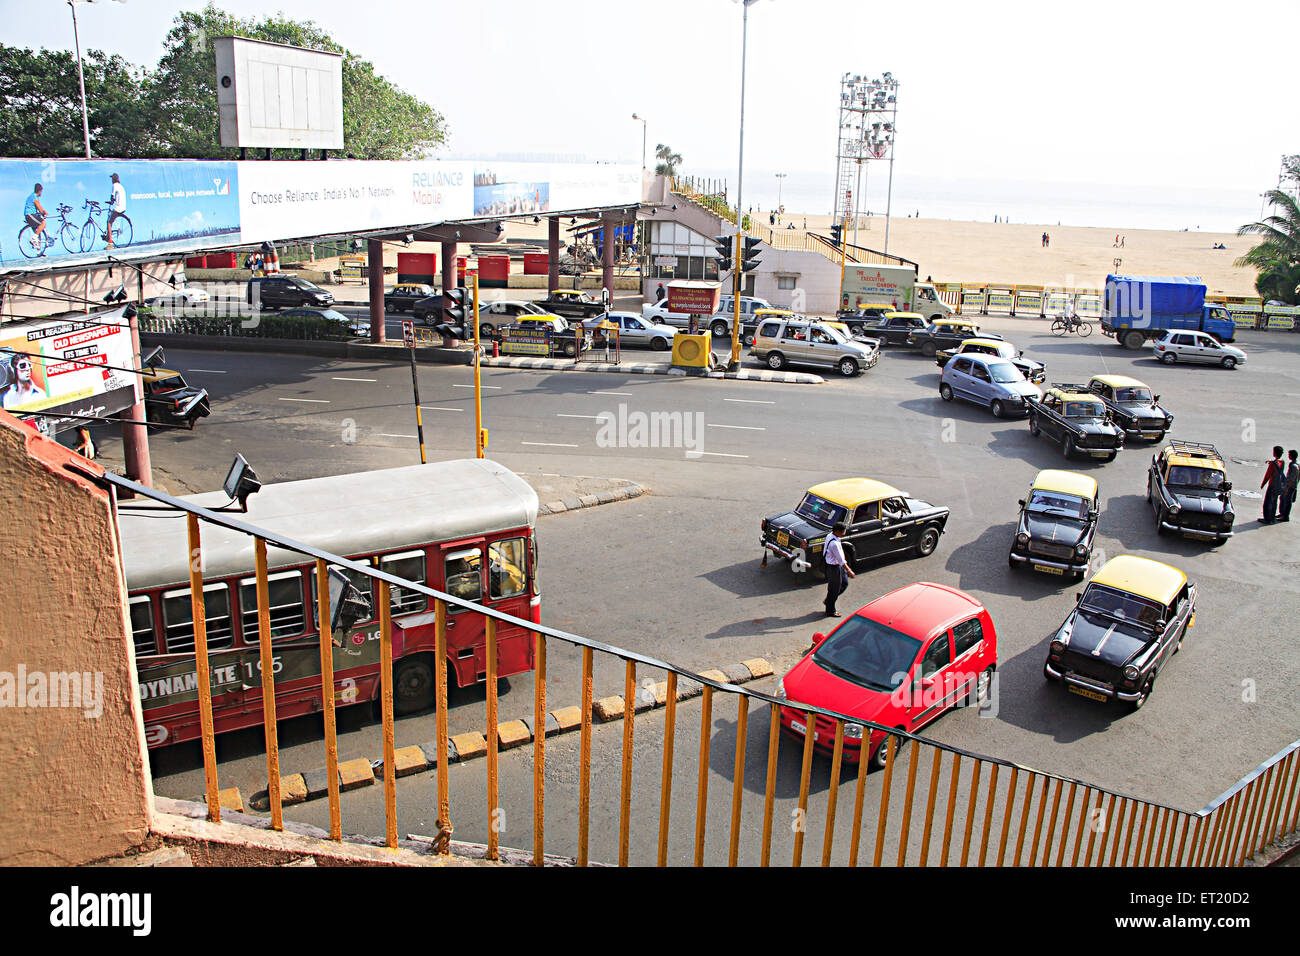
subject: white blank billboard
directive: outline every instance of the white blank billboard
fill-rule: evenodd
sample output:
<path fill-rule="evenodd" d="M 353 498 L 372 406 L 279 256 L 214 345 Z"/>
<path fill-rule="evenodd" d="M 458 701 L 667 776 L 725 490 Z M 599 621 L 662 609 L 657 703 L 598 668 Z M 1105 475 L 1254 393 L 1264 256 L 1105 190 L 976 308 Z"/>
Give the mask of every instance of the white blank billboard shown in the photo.
<path fill-rule="evenodd" d="M 343 55 L 236 37 L 221 37 L 214 40 L 221 145 L 229 147 L 265 148 L 343 149 L 342 65 Z"/>

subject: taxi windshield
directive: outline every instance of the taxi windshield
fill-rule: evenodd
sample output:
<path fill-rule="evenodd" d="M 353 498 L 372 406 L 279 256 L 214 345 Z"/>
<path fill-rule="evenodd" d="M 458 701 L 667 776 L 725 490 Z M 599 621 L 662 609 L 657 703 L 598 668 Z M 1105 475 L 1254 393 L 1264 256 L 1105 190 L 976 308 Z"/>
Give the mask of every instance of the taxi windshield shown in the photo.
<path fill-rule="evenodd" d="M 1090 503 L 1076 496 L 1057 492 L 1033 490 L 1026 506 L 1027 510 L 1078 519 L 1086 518 L 1090 509 Z"/>
<path fill-rule="evenodd" d="M 1064 413 L 1067 418 L 1099 418 L 1105 416 L 1104 407 L 1100 402 L 1068 401 L 1065 405 Z"/>
<path fill-rule="evenodd" d="M 181 376 L 179 374 L 157 379 L 148 386 L 155 391 L 162 391 L 188 387 L 186 383 Z"/>
<path fill-rule="evenodd" d="M 993 381 L 1002 384 L 1006 384 L 1024 381 L 1024 376 L 1015 366 L 1008 362 L 996 362 L 987 366 Z"/>
<path fill-rule="evenodd" d="M 796 510 L 796 514 L 809 519 L 823 526 L 831 527 L 845 520 L 846 511 L 844 507 L 832 503 L 816 495 L 808 492 Z"/>
<path fill-rule="evenodd" d="M 1145 387 L 1116 388 L 1116 401 L 1123 403 L 1129 402 L 1136 403 L 1149 403 L 1153 401 L 1153 396 L 1151 390 Z"/>
<path fill-rule="evenodd" d="M 1222 487 L 1225 477 L 1222 471 L 1216 469 L 1179 465 L 1170 467 L 1167 483 L 1172 486 L 1210 490 L 1218 490 Z"/>
<path fill-rule="evenodd" d="M 921 647 L 922 641 L 857 614 L 845 621 L 813 654 L 814 661 L 835 675 L 875 690 L 888 691 L 898 688 L 906 678 Z"/>
<path fill-rule="evenodd" d="M 1147 628 L 1155 628 L 1164 615 L 1162 606 L 1153 601 L 1103 585 L 1091 584 L 1084 595 L 1081 604 L 1084 609 L 1099 612 L 1120 621 L 1137 624 Z"/>

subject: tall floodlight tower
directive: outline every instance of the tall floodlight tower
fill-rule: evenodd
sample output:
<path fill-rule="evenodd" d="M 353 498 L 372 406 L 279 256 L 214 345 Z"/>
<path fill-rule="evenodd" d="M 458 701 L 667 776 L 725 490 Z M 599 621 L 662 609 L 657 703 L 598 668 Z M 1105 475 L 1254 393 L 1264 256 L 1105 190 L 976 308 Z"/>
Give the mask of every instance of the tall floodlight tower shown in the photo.
<path fill-rule="evenodd" d="M 898 81 L 889 72 L 877 78 L 845 73 L 841 83 L 834 220 L 842 225 L 852 216 L 856 225 L 863 192 L 860 181 L 864 172 L 863 165 L 872 161 L 887 160 L 890 168 L 886 215 L 885 251 L 888 251 L 889 217 L 892 205 L 892 178 L 896 121 Z"/>

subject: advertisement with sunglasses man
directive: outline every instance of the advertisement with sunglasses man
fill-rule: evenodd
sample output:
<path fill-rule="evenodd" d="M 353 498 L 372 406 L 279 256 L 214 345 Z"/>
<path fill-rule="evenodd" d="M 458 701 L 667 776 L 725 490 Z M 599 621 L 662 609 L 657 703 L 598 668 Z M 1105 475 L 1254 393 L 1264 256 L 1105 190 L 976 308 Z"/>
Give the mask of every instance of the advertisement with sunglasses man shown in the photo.
<path fill-rule="evenodd" d="M 42 401 L 48 397 L 47 392 L 33 379 L 34 365 L 31 355 L 10 353 L 6 355 L 0 355 L 0 365 L 8 367 L 0 367 L 0 385 L 4 385 L 2 404 L 5 409 L 20 409 L 32 403 Z"/>

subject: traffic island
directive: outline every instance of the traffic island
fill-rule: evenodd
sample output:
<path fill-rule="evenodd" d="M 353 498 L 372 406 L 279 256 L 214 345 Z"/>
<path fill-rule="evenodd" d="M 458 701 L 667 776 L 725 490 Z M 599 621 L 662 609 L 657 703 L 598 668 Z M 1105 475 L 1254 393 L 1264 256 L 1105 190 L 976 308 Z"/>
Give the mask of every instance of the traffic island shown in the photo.
<path fill-rule="evenodd" d="M 819 375 L 800 372 L 774 371 L 763 369 L 742 369 L 732 372 L 699 368 L 682 368 L 663 363 L 627 363 L 577 362 L 572 359 L 529 357 L 503 357 L 484 357 L 479 364 L 488 367 L 629 374 L 661 375 L 679 377 L 689 377 L 791 384 L 823 384 L 825 380 Z"/>

